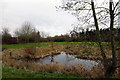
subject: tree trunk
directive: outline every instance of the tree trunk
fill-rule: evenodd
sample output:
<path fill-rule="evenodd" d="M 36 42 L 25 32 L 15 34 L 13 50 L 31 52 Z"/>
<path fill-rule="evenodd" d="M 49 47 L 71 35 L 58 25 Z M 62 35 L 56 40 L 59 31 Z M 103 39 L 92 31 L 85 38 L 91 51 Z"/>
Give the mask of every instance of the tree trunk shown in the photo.
<path fill-rule="evenodd" d="M 91 0 L 92 8 L 94 20 L 96 29 L 97 39 L 98 44 L 100 48 L 101 54 L 103 59 L 106 59 L 106 57 L 102 44 L 101 37 L 100 33 L 97 19 L 95 11 L 94 4 L 93 0 Z"/>
<path fill-rule="evenodd" d="M 108 73 L 111 77 L 114 72 L 115 72 L 116 68 L 115 69 L 116 65 L 116 61 L 117 63 L 116 56 L 116 52 L 115 41 L 115 37 L 113 36 L 115 36 L 114 23 L 114 14 L 113 5 L 113 1 L 111 0 L 109 0 L 109 4 L 110 14 L 110 31 L 111 35 L 110 33 L 111 37 L 111 41 L 112 55 L 112 64 L 110 65 L 110 69 L 112 70 L 107 69 L 109 70 L 109 73 Z"/>
<path fill-rule="evenodd" d="M 97 37 L 97 41 L 101 52 L 102 60 L 103 65 L 105 70 L 105 77 L 110 77 L 111 76 L 111 72 L 113 72 L 113 66 L 111 66 L 111 61 L 107 59 L 104 49 L 102 45 L 102 42 L 100 33 L 97 19 L 95 10 L 94 5 L 94 4 L 93 0 L 91 0 L 91 3 L 93 14 L 95 24 Z M 113 44 L 114 44 L 114 43 L 113 42 Z"/>

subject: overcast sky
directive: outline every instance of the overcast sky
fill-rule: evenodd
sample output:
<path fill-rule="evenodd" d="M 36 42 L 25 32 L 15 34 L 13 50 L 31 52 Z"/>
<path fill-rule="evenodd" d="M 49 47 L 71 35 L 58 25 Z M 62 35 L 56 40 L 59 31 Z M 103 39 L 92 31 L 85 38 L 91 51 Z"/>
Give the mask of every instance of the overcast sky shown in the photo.
<path fill-rule="evenodd" d="M 58 35 L 67 33 L 69 31 L 74 27 L 70 25 L 73 24 L 77 22 L 77 19 L 72 15 L 64 11 L 56 11 L 58 10 L 54 7 L 57 6 L 61 5 L 62 1 L 61 3 L 62 0 L 0 0 L 0 27 L 3 27 L 1 26 L 8 28 L 11 34 L 13 34 L 16 29 L 20 28 L 22 24 L 26 21 L 27 21 L 31 22 L 34 26 L 35 27 L 40 31 L 45 31 L 43 32 L 49 33 L 50 36 Z M 105 0 L 101 0 L 103 1 Z"/>
<path fill-rule="evenodd" d="M 14 31 L 18 28 L 20 28 L 23 22 L 28 21 L 32 23 L 38 30 L 43 31 L 47 33 L 51 36 L 57 35 L 64 34 L 70 30 L 72 29 L 72 28 L 71 24 L 75 23 L 77 21 L 75 17 L 68 13 L 63 11 L 57 11 L 56 7 L 54 6 L 58 6 L 61 5 L 61 0 L 0 0 L 0 26 L 1 26 L 5 27 L 9 29 L 11 34 L 13 34 Z"/>

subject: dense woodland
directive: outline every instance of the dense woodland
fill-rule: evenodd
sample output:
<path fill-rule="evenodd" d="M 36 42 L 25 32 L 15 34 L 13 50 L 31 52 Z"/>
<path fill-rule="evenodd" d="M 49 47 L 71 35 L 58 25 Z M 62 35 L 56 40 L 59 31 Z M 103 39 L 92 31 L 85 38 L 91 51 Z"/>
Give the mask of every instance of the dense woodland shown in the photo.
<path fill-rule="evenodd" d="M 86 31 L 83 30 L 78 32 L 79 31 L 75 30 L 75 27 L 73 30 L 68 33 L 63 35 L 59 35 L 59 36 L 57 35 L 53 37 L 49 37 L 49 36 L 45 38 L 45 37 L 42 36 L 43 34 L 44 33 L 40 34 L 42 33 L 38 31 L 36 32 L 31 32 L 29 39 L 26 39 L 26 37 L 21 35 L 17 37 L 12 37 L 11 34 L 6 31 L 3 31 L 2 36 L 2 43 L 5 44 L 14 44 L 27 43 L 31 43 L 46 42 L 86 42 L 84 41 L 89 42 L 96 42 L 96 32 L 97 31 L 93 30 L 86 29 Z M 102 41 L 105 42 L 109 42 L 110 40 L 110 31 L 107 27 L 107 29 L 100 29 L 100 32 L 102 37 Z M 115 39 L 116 41 L 120 41 L 120 28 L 116 28 L 115 31 L 116 32 Z"/>

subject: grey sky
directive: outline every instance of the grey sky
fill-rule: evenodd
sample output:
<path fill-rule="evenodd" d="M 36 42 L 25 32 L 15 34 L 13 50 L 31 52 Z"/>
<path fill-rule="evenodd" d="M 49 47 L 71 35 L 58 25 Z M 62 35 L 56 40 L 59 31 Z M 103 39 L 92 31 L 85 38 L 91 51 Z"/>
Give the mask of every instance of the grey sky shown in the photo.
<path fill-rule="evenodd" d="M 13 34 L 16 29 L 21 27 L 22 23 L 26 21 L 28 21 L 32 23 L 38 30 L 43 31 L 47 33 L 52 36 L 57 35 L 63 34 L 67 32 L 72 29 L 71 23 L 72 25 L 73 23 L 77 22 L 77 19 L 75 17 L 68 13 L 63 11 L 56 11 L 55 5 L 56 6 L 57 6 L 61 5 L 62 1 L 61 3 L 62 0 L 0 0 L 0 27 L 3 26 L 3 27 L 7 27 L 9 29 L 11 34 Z M 104 1 L 105 0 L 102 0 L 97 3 Z"/>
<path fill-rule="evenodd" d="M 62 11 L 56 11 L 56 10 L 55 6 L 59 6 L 61 4 L 61 0 L 4 0 L 0 1 L 0 26 L 4 25 L 2 26 L 9 28 L 10 32 L 13 34 L 14 31 L 18 28 L 20 28 L 23 22 L 28 21 L 32 23 L 35 27 L 41 31 L 43 31 L 49 33 L 49 35 L 53 36 L 54 35 L 64 34 L 65 33 L 72 29 L 71 23 L 72 24 L 77 21 L 75 17 L 66 12 Z"/>

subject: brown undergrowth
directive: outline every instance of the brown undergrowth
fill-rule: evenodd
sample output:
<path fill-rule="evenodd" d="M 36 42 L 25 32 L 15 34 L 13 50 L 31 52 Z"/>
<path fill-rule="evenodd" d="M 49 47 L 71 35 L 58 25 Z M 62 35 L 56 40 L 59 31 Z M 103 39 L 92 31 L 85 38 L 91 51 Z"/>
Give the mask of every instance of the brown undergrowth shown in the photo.
<path fill-rule="evenodd" d="M 89 46 L 81 45 L 73 45 L 71 46 L 70 44 L 68 47 L 67 45 L 64 49 L 65 52 L 69 54 L 76 54 L 78 58 L 86 59 L 97 60 L 99 59 L 100 61 L 101 57 L 100 51 L 98 47 Z M 109 48 L 105 48 L 106 56 L 109 58 L 111 58 L 111 54 L 110 56 L 111 53 L 111 50 Z"/>
<path fill-rule="evenodd" d="M 63 45 L 65 46 L 61 45 L 55 45 L 53 46 L 49 45 L 51 46 L 37 47 L 24 48 L 16 49 L 7 49 L 3 51 L 6 55 L 9 55 L 15 58 L 26 58 L 24 57 L 33 58 L 41 58 L 52 55 L 61 53 L 63 51 L 67 53 L 68 54 L 73 54 L 77 55 L 78 58 L 89 59 L 97 60 L 102 58 L 101 57 L 100 53 L 99 48 L 90 46 L 76 45 L 65 45 L 67 46 Z M 108 58 L 111 58 L 111 50 L 107 48 L 105 50 L 107 54 L 106 54 Z"/>
<path fill-rule="evenodd" d="M 43 72 L 56 73 L 60 73 L 69 74 L 78 75 L 83 77 L 92 78 L 103 78 L 104 76 L 104 69 L 102 65 L 98 65 L 94 66 L 89 70 L 87 70 L 83 67 L 85 66 L 80 65 L 66 66 L 62 64 L 54 63 L 46 64 L 42 64 L 31 61 L 26 61 L 16 60 L 12 58 L 10 58 L 6 56 L 7 59 L 3 60 L 3 65 L 5 66 L 9 66 L 14 67 L 18 69 L 23 69 L 29 71 Z M 119 77 L 119 75 L 116 71 L 115 77 Z"/>
<path fill-rule="evenodd" d="M 24 48 L 16 49 L 7 49 L 3 51 L 3 65 L 6 66 L 10 66 L 15 67 L 19 69 L 29 70 L 39 72 L 44 72 L 55 73 L 59 73 L 72 74 L 81 76 L 91 78 L 100 78 L 104 77 L 104 69 L 102 65 L 97 65 L 92 68 L 90 69 L 92 70 L 86 70 L 83 65 L 66 66 L 62 64 L 55 63 L 45 64 L 40 64 L 39 62 L 39 64 L 33 61 L 21 61 L 22 58 L 42 58 L 46 56 L 57 54 L 58 54 L 62 51 L 64 51 L 69 54 L 74 54 L 78 55 L 76 56 L 80 58 L 91 59 L 100 59 L 101 57 L 100 58 L 100 53 L 98 48 L 89 46 L 75 45 L 66 45 L 68 46 L 58 45 L 60 46 L 56 45 L 53 46 L 49 45 L 51 46 L 37 47 Z M 110 59 L 111 56 L 110 55 L 111 51 L 110 50 L 106 48 L 107 55 Z M 119 75 L 117 70 L 114 77 L 118 77 Z"/>
<path fill-rule="evenodd" d="M 13 59 L 6 59 L 8 60 L 4 60 L 3 63 L 4 66 L 9 66 L 14 67 L 18 69 L 23 69 L 29 71 L 43 72 L 56 73 L 60 73 L 69 74 L 78 75 L 84 77 L 89 77 L 87 78 L 91 77 L 95 78 L 95 77 L 99 77 L 99 75 L 95 76 L 97 75 L 94 76 L 94 72 L 93 74 L 94 71 L 90 70 L 89 71 L 85 70 L 84 66 L 80 65 L 68 66 L 66 66 L 62 64 L 54 63 L 46 64 L 42 65 L 44 64 L 39 64 L 35 62 L 25 61 L 24 62 L 22 61 L 17 60 Z M 97 71 L 96 69 L 97 73 L 100 73 Z"/>

